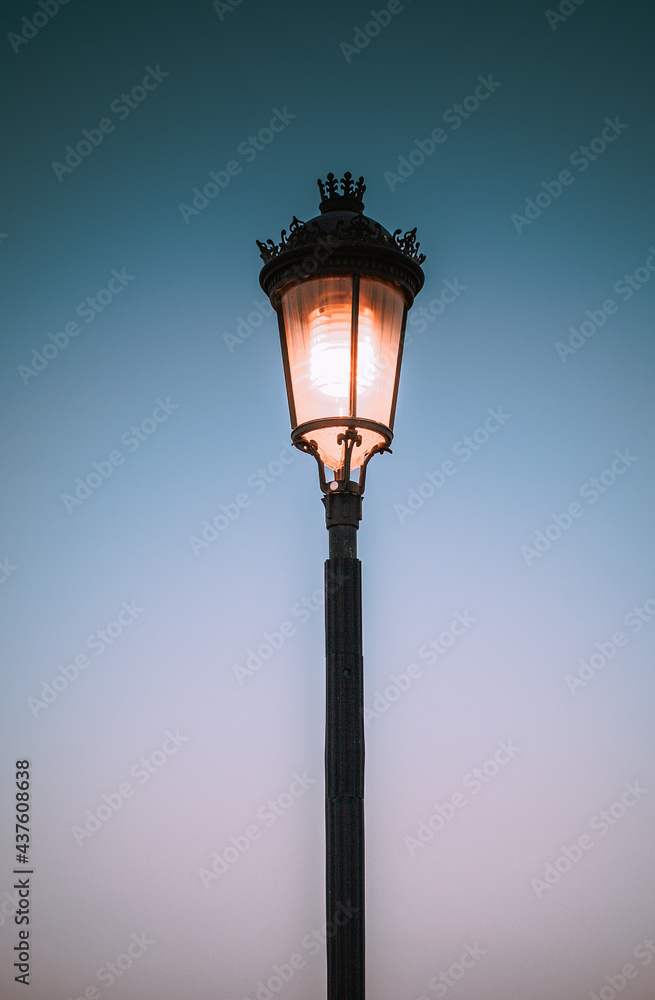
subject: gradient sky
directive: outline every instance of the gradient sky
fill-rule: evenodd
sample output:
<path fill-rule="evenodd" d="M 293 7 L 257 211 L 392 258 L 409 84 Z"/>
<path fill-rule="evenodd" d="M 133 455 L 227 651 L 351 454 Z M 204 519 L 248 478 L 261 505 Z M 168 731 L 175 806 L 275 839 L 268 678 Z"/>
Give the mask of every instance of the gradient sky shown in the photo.
<path fill-rule="evenodd" d="M 289 422 L 276 323 L 259 287 L 257 244 L 319 211 L 316 178 L 349 170 L 366 178 L 365 212 L 391 230 L 418 228 L 426 278 L 409 323 L 392 453 L 371 461 L 361 529 L 367 728 L 367 983 L 374 1000 L 612 1000 L 651 1000 L 655 993 L 653 874 L 655 581 L 653 577 L 653 417 L 655 246 L 652 42 L 655 16 L 643 1 L 564 3 L 557 17 L 533 1 L 444 4 L 405 0 L 370 24 L 370 3 L 241 0 L 83 4 L 10 0 L 2 9 L 3 179 L 0 214 L 2 269 L 2 510 L 3 718 L 0 942 L 2 998 L 26 996 L 13 974 L 14 761 L 31 760 L 31 1000 L 208 1000 L 303 999 L 324 996 L 323 783 L 324 635 L 321 587 L 328 542 L 314 460 L 289 450 Z M 221 511 L 228 526 L 202 547 L 192 541 Z M 205 204 L 191 201 L 212 172 L 226 185 Z M 268 144 L 250 142 L 275 117 L 285 125 Z"/>

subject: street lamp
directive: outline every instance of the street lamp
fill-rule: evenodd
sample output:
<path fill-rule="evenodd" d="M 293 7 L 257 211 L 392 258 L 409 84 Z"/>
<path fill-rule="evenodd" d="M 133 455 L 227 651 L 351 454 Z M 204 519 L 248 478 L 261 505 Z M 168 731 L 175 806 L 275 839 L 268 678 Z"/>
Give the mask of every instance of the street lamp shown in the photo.
<path fill-rule="evenodd" d="M 264 262 L 259 281 L 277 314 L 294 446 L 316 458 L 329 535 L 329 557 L 325 564 L 326 660 L 326 733 L 325 742 L 327 977 L 327 1000 L 364 1000 L 364 745 L 361 574 L 356 542 L 367 464 L 375 453 L 390 451 L 407 313 L 424 281 L 415 229 L 401 236 L 401 229 L 391 233 L 363 214 L 364 182 L 347 172 L 339 182 L 331 173 L 318 184 L 321 195 L 320 215 L 304 224 L 294 217 L 279 243 L 257 241 Z M 334 474 L 328 481 L 326 468 Z"/>

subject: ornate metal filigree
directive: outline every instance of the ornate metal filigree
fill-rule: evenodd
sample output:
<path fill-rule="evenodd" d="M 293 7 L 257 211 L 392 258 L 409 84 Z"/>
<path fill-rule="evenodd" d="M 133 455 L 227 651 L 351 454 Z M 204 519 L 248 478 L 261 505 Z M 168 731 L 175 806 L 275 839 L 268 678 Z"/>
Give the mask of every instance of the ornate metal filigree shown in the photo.
<path fill-rule="evenodd" d="M 383 442 L 372 447 L 366 455 L 359 468 L 358 480 L 351 480 L 352 448 L 361 446 L 362 438 L 355 427 L 350 427 L 343 433 L 338 435 L 337 444 L 345 444 L 344 465 L 340 475 L 329 481 L 326 478 L 325 466 L 316 441 L 292 434 L 292 442 L 299 450 L 311 455 L 315 458 L 318 466 L 320 489 L 325 494 L 339 492 L 355 492 L 363 497 L 365 485 L 367 466 L 373 455 L 387 452 L 391 454 L 392 450 L 388 442 Z"/>
<path fill-rule="evenodd" d="M 416 260 L 420 266 L 426 259 L 425 254 L 418 253 L 420 243 L 416 241 L 416 237 L 417 227 L 405 233 L 401 240 L 398 236 L 402 231 L 399 229 L 393 232 L 393 237 L 396 247 L 408 256 Z"/>
<path fill-rule="evenodd" d="M 363 242 L 381 244 L 388 236 L 380 224 L 361 214 L 356 214 L 347 222 L 343 219 L 338 219 L 334 228 L 334 232 L 337 239 L 343 242 L 354 243 L 359 243 Z"/>
<path fill-rule="evenodd" d="M 356 429 L 351 427 L 336 437 L 337 444 L 341 444 L 345 446 L 344 453 L 344 465 L 341 473 L 337 478 L 344 483 L 348 483 L 350 479 L 352 456 L 353 447 L 360 447 L 362 443 L 362 436 L 358 434 Z"/>
<path fill-rule="evenodd" d="M 257 240 L 261 258 L 266 262 L 286 251 L 321 243 L 326 244 L 333 248 L 345 244 L 368 244 L 372 246 L 383 246 L 398 250 L 421 265 L 426 259 L 425 254 L 419 253 L 420 244 L 416 239 L 416 227 L 401 237 L 402 229 L 395 230 L 392 236 L 378 223 L 361 214 L 355 214 L 348 222 L 339 218 L 331 231 L 325 231 L 315 219 L 308 223 L 302 223 L 294 216 L 287 235 L 287 230 L 282 230 L 279 244 L 270 239 L 263 243 Z"/>
<path fill-rule="evenodd" d="M 294 216 L 290 225 L 288 237 L 286 228 L 281 231 L 281 239 L 279 245 L 269 238 L 265 244 L 257 240 L 257 244 L 260 250 L 260 255 L 265 262 L 285 251 L 311 244 L 316 244 L 321 233 L 321 227 L 314 221 L 307 223 L 302 222 Z"/>

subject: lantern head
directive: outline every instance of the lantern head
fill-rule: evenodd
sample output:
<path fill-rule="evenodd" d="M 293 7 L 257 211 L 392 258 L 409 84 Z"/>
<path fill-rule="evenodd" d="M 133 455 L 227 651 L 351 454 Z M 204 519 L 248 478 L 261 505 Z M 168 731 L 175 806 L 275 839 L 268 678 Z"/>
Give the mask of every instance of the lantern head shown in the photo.
<path fill-rule="evenodd" d="M 354 184 L 350 172 L 338 183 L 330 172 L 325 183 L 318 181 L 321 194 L 320 215 L 304 224 L 294 217 L 288 231 L 282 230 L 280 244 L 257 242 L 264 262 L 259 281 L 277 313 L 294 445 L 316 457 L 323 492 L 344 491 L 363 493 L 366 464 L 376 452 L 390 451 L 407 313 L 424 281 L 415 229 L 400 236 L 401 230 L 391 233 L 363 214 L 363 177 Z M 334 471 L 334 480 L 326 482 L 325 467 Z M 351 472 L 359 469 L 359 481 L 351 481 Z"/>

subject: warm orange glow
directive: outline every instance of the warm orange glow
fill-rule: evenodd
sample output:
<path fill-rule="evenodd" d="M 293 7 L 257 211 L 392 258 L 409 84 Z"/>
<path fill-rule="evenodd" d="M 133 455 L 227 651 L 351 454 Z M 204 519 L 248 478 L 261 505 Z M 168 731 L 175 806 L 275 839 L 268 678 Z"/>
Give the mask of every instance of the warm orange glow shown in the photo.
<path fill-rule="evenodd" d="M 340 401 L 349 399 L 350 392 L 351 338 L 351 307 L 350 300 L 331 307 L 321 306 L 310 313 L 309 319 L 310 337 L 309 379 L 311 387 Z M 358 397 L 373 385 L 376 375 L 376 355 L 374 343 L 373 315 L 370 309 L 359 313 L 359 333 L 357 347 L 357 374 L 356 381 Z M 339 409 L 339 415 L 344 415 L 342 405 Z"/>
<path fill-rule="evenodd" d="M 353 344 L 353 275 L 327 275 L 291 285 L 282 291 L 282 301 L 289 381 L 292 389 L 291 407 L 294 427 L 315 421 L 364 418 L 391 429 L 393 398 L 405 302 L 403 292 L 390 281 L 364 276 L 359 279 L 358 310 L 356 320 L 356 345 Z M 325 465 L 336 471 L 343 467 L 345 448 L 337 439 L 347 428 L 339 425 L 325 428 L 317 427 L 307 432 L 306 439 L 315 441 Z M 363 442 L 352 451 L 352 469 L 361 465 L 372 448 L 383 443 L 385 438 L 375 430 L 357 427 Z M 357 358 L 355 399 L 350 399 L 351 360 L 354 352 Z"/>

